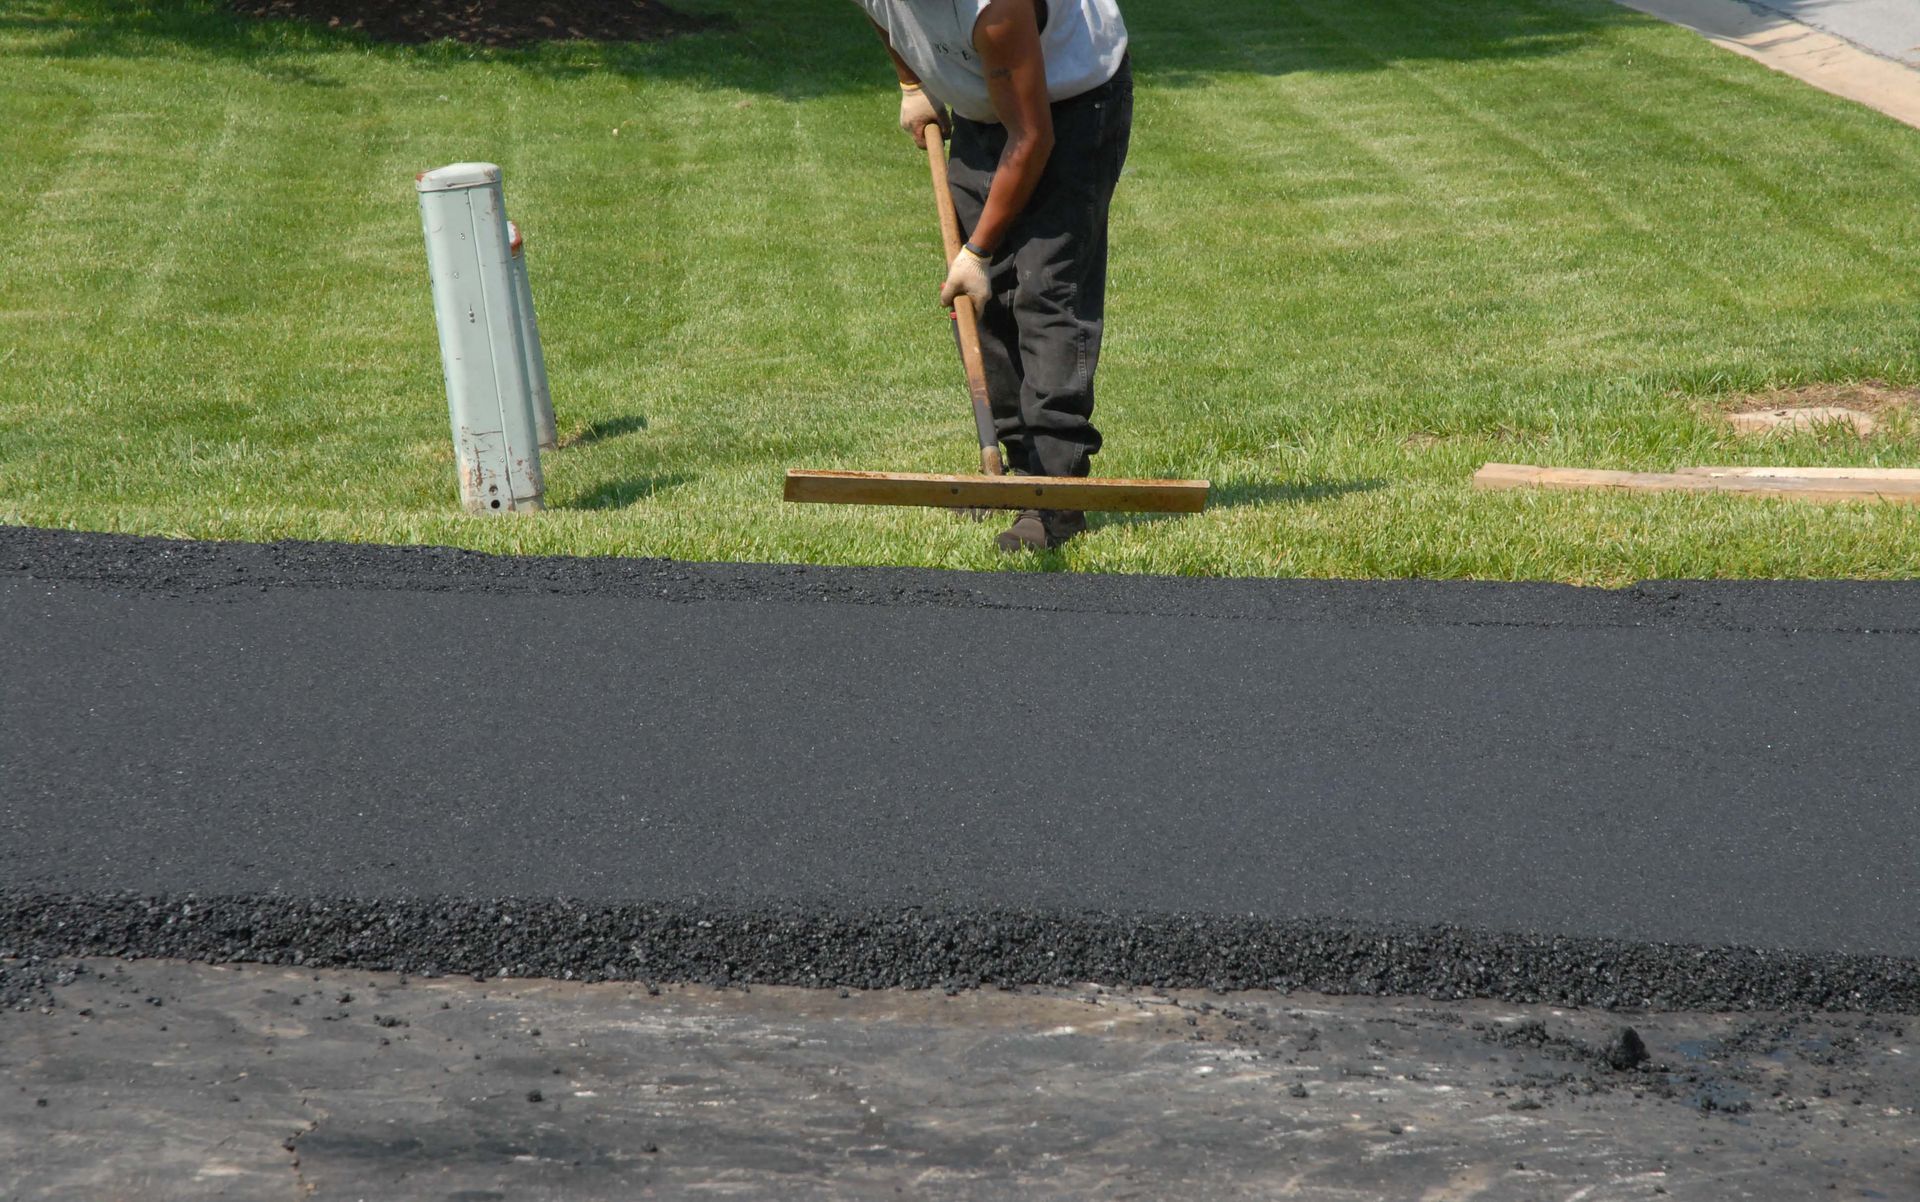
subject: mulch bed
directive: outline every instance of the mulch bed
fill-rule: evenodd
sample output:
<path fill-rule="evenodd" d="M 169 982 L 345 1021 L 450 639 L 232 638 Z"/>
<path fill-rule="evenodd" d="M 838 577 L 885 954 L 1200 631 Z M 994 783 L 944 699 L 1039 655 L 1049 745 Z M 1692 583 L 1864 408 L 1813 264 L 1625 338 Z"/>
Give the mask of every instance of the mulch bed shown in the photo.
<path fill-rule="evenodd" d="M 653 41 L 711 25 L 710 21 L 681 14 L 654 0 L 230 0 L 232 9 L 244 16 L 308 21 L 332 28 L 358 31 L 379 42 L 419 43 L 448 39 L 482 46 L 515 47 L 560 40 Z"/>

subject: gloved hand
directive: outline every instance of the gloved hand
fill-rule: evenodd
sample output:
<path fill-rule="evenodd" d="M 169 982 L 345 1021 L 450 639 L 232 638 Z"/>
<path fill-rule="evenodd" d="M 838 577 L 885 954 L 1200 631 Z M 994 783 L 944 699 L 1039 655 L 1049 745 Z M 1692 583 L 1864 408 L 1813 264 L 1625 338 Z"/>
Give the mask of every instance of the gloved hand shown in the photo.
<path fill-rule="evenodd" d="M 943 107 L 937 105 L 921 86 L 902 84 L 901 91 L 900 126 L 922 150 L 926 149 L 924 130 L 929 125 L 937 125 L 943 137 L 949 132 L 948 119 Z"/>
<path fill-rule="evenodd" d="M 964 246 L 951 263 L 948 278 L 941 290 L 941 303 L 951 309 L 960 295 L 972 297 L 977 312 L 990 296 L 988 273 L 989 260 Z"/>

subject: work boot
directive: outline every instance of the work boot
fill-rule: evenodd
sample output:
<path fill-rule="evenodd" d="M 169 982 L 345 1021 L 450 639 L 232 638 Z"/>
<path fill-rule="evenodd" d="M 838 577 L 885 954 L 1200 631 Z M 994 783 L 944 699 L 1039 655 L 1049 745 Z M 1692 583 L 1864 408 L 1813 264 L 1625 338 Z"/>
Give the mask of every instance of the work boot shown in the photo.
<path fill-rule="evenodd" d="M 1023 510 L 1008 530 L 998 536 L 997 545 L 1002 551 L 1012 552 L 1050 550 L 1060 546 L 1087 528 L 1084 513 L 1077 511 L 1053 511 Z"/>

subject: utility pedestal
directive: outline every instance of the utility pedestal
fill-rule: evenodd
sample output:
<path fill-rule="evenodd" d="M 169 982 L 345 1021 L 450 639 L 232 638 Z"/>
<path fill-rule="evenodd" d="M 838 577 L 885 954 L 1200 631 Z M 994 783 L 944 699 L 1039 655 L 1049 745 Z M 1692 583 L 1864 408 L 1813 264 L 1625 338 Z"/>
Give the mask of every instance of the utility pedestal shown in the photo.
<path fill-rule="evenodd" d="M 508 221 L 515 291 L 516 315 L 520 326 L 522 347 L 525 354 L 538 446 L 542 451 L 558 449 L 557 428 L 531 290 L 523 235 L 516 223 Z"/>
<path fill-rule="evenodd" d="M 459 163 L 419 175 L 417 181 L 463 506 L 475 513 L 539 511 L 544 490 L 526 336 L 532 327 L 530 297 L 523 322 L 499 166 L 486 163 Z"/>

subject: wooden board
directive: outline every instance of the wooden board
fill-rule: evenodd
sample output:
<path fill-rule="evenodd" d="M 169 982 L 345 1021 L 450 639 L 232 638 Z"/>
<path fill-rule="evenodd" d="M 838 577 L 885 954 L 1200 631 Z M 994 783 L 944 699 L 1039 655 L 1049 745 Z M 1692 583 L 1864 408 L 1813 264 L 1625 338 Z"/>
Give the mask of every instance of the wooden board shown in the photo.
<path fill-rule="evenodd" d="M 972 508 L 1194 513 L 1204 510 L 1210 486 L 1205 480 L 1160 480 L 817 471 L 793 469 L 786 474 L 784 497 L 787 502 Z"/>
<path fill-rule="evenodd" d="M 1770 467 L 1701 466 L 1678 469 L 1678 474 L 1746 478 L 1798 478 L 1814 480 L 1828 480 L 1843 479 L 1882 482 L 1920 482 L 1920 469 L 1851 467 Z"/>
<path fill-rule="evenodd" d="M 1669 473 L 1652 473 L 1488 463 L 1473 478 L 1477 489 L 1508 489 L 1532 487 L 1555 489 L 1594 489 L 1643 492 L 1682 491 L 1789 497 L 1820 501 L 1881 500 L 1920 504 L 1920 478 L 1904 469 L 1884 469 L 1884 474 L 1874 474 L 1876 469 L 1846 469 L 1851 475 L 1828 475 L 1829 469 L 1806 469 L 1790 474 L 1761 474 L 1765 472 L 1787 472 L 1792 469 L 1691 468 Z"/>

